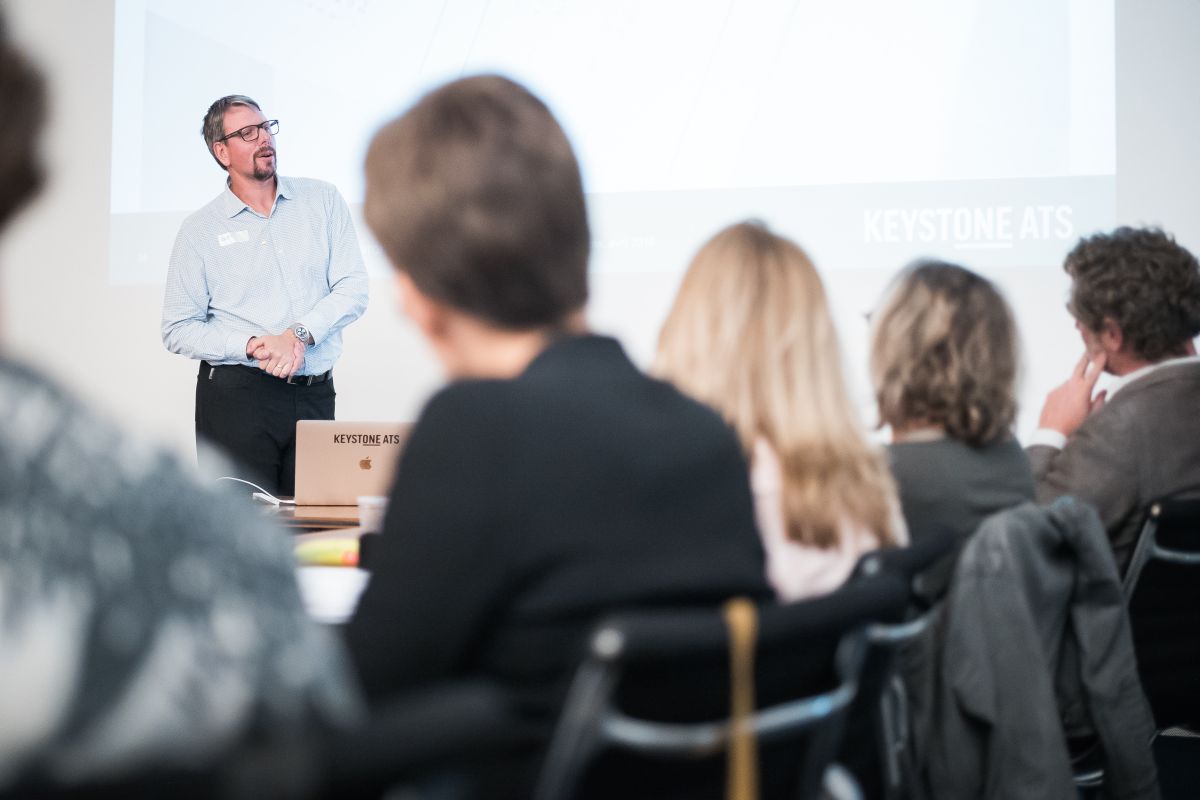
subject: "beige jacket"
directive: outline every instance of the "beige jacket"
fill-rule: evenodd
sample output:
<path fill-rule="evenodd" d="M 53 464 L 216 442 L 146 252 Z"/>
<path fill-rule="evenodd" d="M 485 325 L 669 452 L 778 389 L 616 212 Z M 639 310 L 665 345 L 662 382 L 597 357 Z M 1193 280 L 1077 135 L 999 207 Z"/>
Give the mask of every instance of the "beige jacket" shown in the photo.
<path fill-rule="evenodd" d="M 1103 408 L 1088 418 L 1060 450 L 1038 444 L 1027 449 L 1037 485 L 1037 500 L 1043 504 L 1068 493 L 1087 501 L 1097 509 L 1108 533 L 1119 571 L 1123 575 L 1131 557 L 1144 514 L 1150 503 L 1166 496 L 1200 495 L 1200 363 L 1191 362 L 1165 366 L 1125 385 Z"/>

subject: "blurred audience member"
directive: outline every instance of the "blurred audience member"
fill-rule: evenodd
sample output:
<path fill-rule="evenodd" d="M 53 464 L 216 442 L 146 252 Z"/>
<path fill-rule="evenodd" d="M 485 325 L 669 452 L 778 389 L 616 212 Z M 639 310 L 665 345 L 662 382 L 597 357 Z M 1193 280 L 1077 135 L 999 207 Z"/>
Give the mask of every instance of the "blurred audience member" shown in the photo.
<path fill-rule="evenodd" d="M 714 605 L 734 594 L 768 598 L 743 457 L 732 433 L 712 411 L 638 371 L 615 340 L 588 333 L 585 322 L 589 231 L 579 168 L 566 136 L 546 106 L 526 89 L 500 76 L 476 76 L 435 89 L 376 135 L 367 155 L 365 217 L 393 264 L 401 307 L 431 345 L 453 381 L 425 406 L 407 442 L 367 586 L 346 635 L 366 689 L 373 700 L 449 678 L 485 676 L 508 686 L 533 721 L 551 722 L 587 633 L 600 615 L 615 609 L 659 605 Z M 516 783 L 488 789 L 485 796 L 527 796 L 528 787 Z"/>
<path fill-rule="evenodd" d="M 802 248 L 755 222 L 745 222 L 720 231 L 694 256 L 660 336 L 656 371 L 694 397 L 716 408 L 736 431 L 750 462 L 758 525 L 767 556 L 769 579 L 781 599 L 792 600 L 828 592 L 843 584 L 863 552 L 906 542 L 893 482 L 882 455 L 868 443 L 848 397 L 837 337 L 820 277 Z"/>
<path fill-rule="evenodd" d="M 289 542 L 217 492 L 200 486 L 178 460 L 142 445 L 40 374 L 0 354 L 0 566 L 0 793 L 15 783 L 73 785 L 121 780 L 152 769 L 203 768 L 228 747 L 320 722 L 338 724 L 352 721 L 359 709 L 348 668 L 335 642 L 306 617 L 296 585 Z M 38 153 L 45 108 L 42 80 L 11 45 L 0 26 L 0 225 L 4 225 L 38 190 L 42 177 Z"/>
<path fill-rule="evenodd" d="M 1200 362 L 1194 340 L 1200 333 L 1200 267 L 1195 256 L 1160 230 L 1122 227 L 1110 233 L 1082 239 L 1067 257 L 1064 267 L 1072 279 L 1069 306 L 1086 351 L 1067 381 L 1048 395 L 1028 453 L 1037 479 L 1039 501 L 1046 502 L 1060 495 L 1073 494 L 1096 506 L 1108 532 L 1120 573 L 1127 569 L 1146 510 L 1153 501 L 1171 495 L 1200 495 Z M 1092 396 L 1101 371 L 1116 377 L 1106 389 Z"/>
<path fill-rule="evenodd" d="M 993 283 L 957 265 L 924 260 L 907 268 L 894 280 L 872 322 L 870 369 L 881 422 L 891 427 L 894 440 L 888 451 L 908 529 L 914 540 L 929 535 L 952 533 L 961 546 L 987 516 L 1033 498 L 1034 486 L 1028 459 L 1011 432 L 1017 408 L 1015 386 L 1018 367 L 1018 338 L 1011 310 Z M 953 567 L 954 557 L 946 559 L 929 578 L 928 590 L 941 593 Z"/>

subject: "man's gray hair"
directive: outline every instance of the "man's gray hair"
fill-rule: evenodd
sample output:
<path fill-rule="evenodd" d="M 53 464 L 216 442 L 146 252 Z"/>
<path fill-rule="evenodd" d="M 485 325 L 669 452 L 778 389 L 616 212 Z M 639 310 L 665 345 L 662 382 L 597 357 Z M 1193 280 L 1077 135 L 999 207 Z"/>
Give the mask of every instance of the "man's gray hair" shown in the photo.
<path fill-rule="evenodd" d="M 261 108 L 257 102 L 247 96 L 241 95 L 228 95 L 217 100 L 209 108 L 204 117 L 201 132 L 210 153 L 222 169 L 227 171 L 225 165 L 220 162 L 215 155 L 214 146 L 217 140 L 224 137 L 224 117 L 227 110 L 234 106 L 245 106 L 252 107 L 261 112 Z"/>

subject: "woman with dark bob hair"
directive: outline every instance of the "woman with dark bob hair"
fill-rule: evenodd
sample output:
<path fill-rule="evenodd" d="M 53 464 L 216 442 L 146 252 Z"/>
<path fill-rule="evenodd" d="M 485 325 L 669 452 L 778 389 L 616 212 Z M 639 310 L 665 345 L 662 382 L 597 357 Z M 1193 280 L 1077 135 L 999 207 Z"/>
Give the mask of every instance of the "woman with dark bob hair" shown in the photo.
<path fill-rule="evenodd" d="M 907 267 L 893 281 L 872 321 L 870 370 L 882 425 L 891 426 L 893 442 L 888 451 L 909 533 L 914 541 L 943 531 L 954 535 L 962 545 L 987 515 L 1034 498 L 1034 483 L 1027 457 L 1011 432 L 1016 413 L 1015 386 L 1018 368 L 1018 339 L 1011 309 L 993 283 L 955 264 L 922 260 Z M 952 558 L 941 564 L 929 587 L 939 592 L 947 583 L 954 562 Z"/>

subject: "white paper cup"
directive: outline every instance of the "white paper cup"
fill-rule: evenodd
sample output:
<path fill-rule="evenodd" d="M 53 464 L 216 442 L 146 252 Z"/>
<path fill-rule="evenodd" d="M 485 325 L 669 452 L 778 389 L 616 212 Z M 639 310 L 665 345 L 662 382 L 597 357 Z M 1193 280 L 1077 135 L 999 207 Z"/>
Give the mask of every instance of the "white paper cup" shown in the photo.
<path fill-rule="evenodd" d="M 381 533 L 388 504 L 388 496 L 357 496 L 357 502 L 359 517 L 359 525 L 362 533 Z"/>

